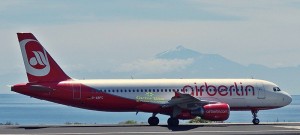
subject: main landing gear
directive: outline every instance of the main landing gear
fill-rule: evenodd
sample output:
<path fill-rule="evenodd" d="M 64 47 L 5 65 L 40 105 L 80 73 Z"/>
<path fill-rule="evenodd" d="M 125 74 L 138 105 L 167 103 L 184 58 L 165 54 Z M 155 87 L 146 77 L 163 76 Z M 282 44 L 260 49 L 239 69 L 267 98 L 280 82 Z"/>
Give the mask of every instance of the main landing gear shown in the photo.
<path fill-rule="evenodd" d="M 251 112 L 253 116 L 253 120 L 252 121 L 254 125 L 258 125 L 260 122 L 260 121 L 257 117 L 258 110 L 251 110 Z"/>
<path fill-rule="evenodd" d="M 159 124 L 159 120 L 156 116 L 156 113 L 152 113 L 154 114 L 150 117 L 149 116 L 148 122 L 150 126 L 157 126 Z M 168 124 L 168 126 L 173 127 L 175 127 L 179 125 L 179 120 L 177 118 L 171 117 L 170 117 L 167 122 Z"/>
<path fill-rule="evenodd" d="M 151 116 L 148 120 L 149 125 L 152 126 L 157 126 L 159 123 L 159 119 L 157 118 L 155 113 L 153 113 L 152 118 Z"/>
<path fill-rule="evenodd" d="M 168 126 L 175 127 L 179 125 L 179 120 L 176 118 L 170 117 L 167 122 L 168 124 Z"/>

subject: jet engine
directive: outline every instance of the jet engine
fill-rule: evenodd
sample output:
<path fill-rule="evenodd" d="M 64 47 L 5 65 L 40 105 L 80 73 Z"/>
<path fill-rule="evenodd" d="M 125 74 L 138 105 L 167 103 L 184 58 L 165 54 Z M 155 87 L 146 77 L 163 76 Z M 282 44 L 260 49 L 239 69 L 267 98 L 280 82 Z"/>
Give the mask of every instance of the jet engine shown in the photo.
<path fill-rule="evenodd" d="M 214 121 L 223 121 L 228 119 L 230 114 L 230 108 L 228 104 L 224 103 L 216 103 L 214 104 L 209 104 L 205 105 L 201 108 L 194 110 L 191 111 L 191 115 L 198 116 L 202 118 L 202 119 Z"/>

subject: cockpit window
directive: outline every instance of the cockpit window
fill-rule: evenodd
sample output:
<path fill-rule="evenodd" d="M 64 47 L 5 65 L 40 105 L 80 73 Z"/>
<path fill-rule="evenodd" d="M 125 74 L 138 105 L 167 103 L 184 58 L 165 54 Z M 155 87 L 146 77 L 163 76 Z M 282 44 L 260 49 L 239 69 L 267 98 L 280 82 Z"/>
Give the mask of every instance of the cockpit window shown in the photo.
<path fill-rule="evenodd" d="M 274 92 L 279 91 L 281 91 L 279 87 L 273 87 Z"/>

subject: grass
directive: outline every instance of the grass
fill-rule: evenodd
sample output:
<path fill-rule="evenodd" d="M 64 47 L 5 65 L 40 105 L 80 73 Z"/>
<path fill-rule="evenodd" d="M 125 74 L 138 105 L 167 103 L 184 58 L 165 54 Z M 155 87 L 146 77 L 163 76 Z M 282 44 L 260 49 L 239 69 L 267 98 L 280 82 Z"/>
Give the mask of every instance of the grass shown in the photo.
<path fill-rule="evenodd" d="M 20 125 L 17 123 L 15 123 L 8 121 L 4 123 L 0 123 L 0 125 Z"/>
<path fill-rule="evenodd" d="M 212 123 L 212 121 L 201 119 L 200 117 L 196 117 L 196 118 L 189 120 L 188 123 Z"/>
<path fill-rule="evenodd" d="M 128 121 L 120 122 L 118 123 L 120 124 L 138 124 L 137 121 L 131 120 L 126 120 Z"/>
<path fill-rule="evenodd" d="M 86 125 L 86 123 L 74 122 L 66 122 L 63 124 L 68 125 Z"/>

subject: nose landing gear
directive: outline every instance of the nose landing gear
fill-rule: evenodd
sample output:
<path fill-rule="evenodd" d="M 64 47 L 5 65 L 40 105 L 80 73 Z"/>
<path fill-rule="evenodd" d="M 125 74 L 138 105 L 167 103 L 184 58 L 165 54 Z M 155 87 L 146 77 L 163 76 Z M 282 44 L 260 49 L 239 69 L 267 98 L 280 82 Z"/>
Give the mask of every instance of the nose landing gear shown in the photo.
<path fill-rule="evenodd" d="M 258 110 L 251 110 L 252 116 L 253 114 L 253 118 L 252 122 L 254 125 L 258 125 L 260 122 L 260 121 L 257 117 Z"/>

